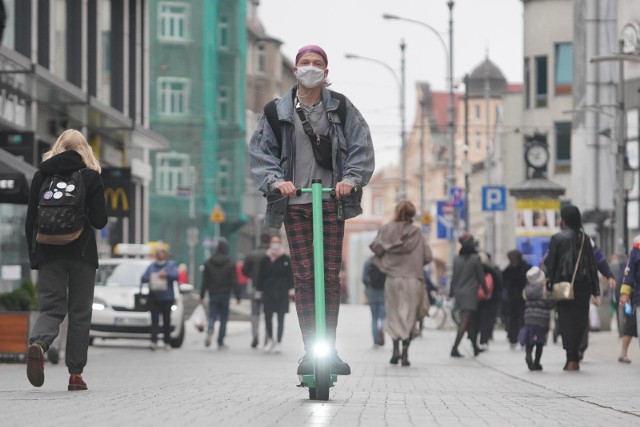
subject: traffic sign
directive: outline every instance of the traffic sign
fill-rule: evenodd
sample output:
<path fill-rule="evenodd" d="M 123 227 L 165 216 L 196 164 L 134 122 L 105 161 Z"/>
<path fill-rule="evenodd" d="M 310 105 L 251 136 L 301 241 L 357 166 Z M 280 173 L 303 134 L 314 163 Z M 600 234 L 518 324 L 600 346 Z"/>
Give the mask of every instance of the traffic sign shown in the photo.
<path fill-rule="evenodd" d="M 454 208 L 450 205 L 449 205 L 447 200 L 437 200 L 437 238 L 442 239 L 446 239 L 450 240 L 453 238 Z"/>
<path fill-rule="evenodd" d="M 506 186 L 482 186 L 482 211 L 506 211 Z"/>
<path fill-rule="evenodd" d="M 453 187 L 449 189 L 449 203 L 456 209 L 463 209 L 465 202 L 465 189 L 460 187 Z"/>
<path fill-rule="evenodd" d="M 220 206 L 216 205 L 212 211 L 209 220 L 214 223 L 221 223 L 225 221 L 225 216 L 224 212 Z"/>
<path fill-rule="evenodd" d="M 433 220 L 432 216 L 431 215 L 429 212 L 425 212 L 422 216 L 421 219 L 421 223 L 425 225 L 429 225 L 432 224 Z"/>

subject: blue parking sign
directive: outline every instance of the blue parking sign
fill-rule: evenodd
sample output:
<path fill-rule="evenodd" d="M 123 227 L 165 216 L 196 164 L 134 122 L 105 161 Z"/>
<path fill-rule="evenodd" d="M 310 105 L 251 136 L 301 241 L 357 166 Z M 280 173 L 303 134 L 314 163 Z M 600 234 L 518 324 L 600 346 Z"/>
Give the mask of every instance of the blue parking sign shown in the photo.
<path fill-rule="evenodd" d="M 482 186 L 482 211 L 506 211 L 506 186 Z"/>

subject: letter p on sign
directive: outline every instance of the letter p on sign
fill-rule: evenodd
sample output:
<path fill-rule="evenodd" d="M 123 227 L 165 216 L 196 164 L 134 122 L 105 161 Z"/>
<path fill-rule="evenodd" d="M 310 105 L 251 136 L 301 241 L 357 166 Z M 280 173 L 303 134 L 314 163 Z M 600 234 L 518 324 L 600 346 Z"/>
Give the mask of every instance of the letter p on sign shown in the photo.
<path fill-rule="evenodd" d="M 482 211 L 506 211 L 506 187 L 502 186 L 482 186 Z"/>

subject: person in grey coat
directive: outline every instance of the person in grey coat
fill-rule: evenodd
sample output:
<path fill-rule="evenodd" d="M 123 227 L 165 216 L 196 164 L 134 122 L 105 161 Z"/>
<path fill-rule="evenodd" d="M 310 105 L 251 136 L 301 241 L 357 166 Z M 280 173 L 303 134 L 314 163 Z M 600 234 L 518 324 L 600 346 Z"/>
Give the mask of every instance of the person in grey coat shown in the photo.
<path fill-rule="evenodd" d="M 395 209 L 395 216 L 393 221 L 382 226 L 378 234 L 370 246 L 375 256 L 373 263 L 386 274 L 384 289 L 384 299 L 386 315 L 385 330 L 391 337 L 393 341 L 393 351 L 390 363 L 396 365 L 401 358 L 401 366 L 409 366 L 408 350 L 411 339 L 416 335 L 416 323 L 426 315 L 427 307 L 427 300 L 423 269 L 432 259 L 432 252 L 419 228 L 413 224 L 413 218 L 416 213 L 416 208 L 411 202 L 406 200 L 399 202 Z M 402 355 L 399 348 L 400 341 L 402 341 Z"/>
<path fill-rule="evenodd" d="M 454 260 L 452 277 L 449 296 L 455 298 L 455 308 L 461 312 L 460 321 L 455 341 L 451 351 L 451 357 L 464 357 L 457 349 L 465 332 L 472 344 L 475 357 L 482 351 L 476 343 L 477 328 L 475 315 L 478 307 L 477 289 L 481 285 L 486 295 L 488 293 L 483 266 L 477 250 L 477 242 L 471 234 L 466 233 L 458 239 L 461 246 L 459 253 Z"/>

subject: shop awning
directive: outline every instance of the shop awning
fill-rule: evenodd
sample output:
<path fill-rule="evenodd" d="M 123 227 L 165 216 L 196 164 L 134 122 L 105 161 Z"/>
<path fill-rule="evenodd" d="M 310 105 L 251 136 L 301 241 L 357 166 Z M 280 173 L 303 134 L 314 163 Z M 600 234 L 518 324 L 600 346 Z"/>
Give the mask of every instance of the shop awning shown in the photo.
<path fill-rule="evenodd" d="M 4 150 L 0 149 L 0 203 L 21 204 L 27 204 L 29 196 L 29 186 L 34 174 L 37 169 L 25 163 L 18 158 L 9 153 Z"/>
<path fill-rule="evenodd" d="M 62 113 L 70 119 L 91 131 L 107 135 L 111 138 L 133 147 L 155 149 L 165 149 L 169 147 L 169 142 L 165 137 L 150 130 L 136 125 L 131 118 L 67 81 L 54 74 L 41 65 L 32 63 L 28 58 L 6 47 L 0 46 L 0 82 L 12 92 L 17 94 L 21 99 L 47 106 Z"/>

